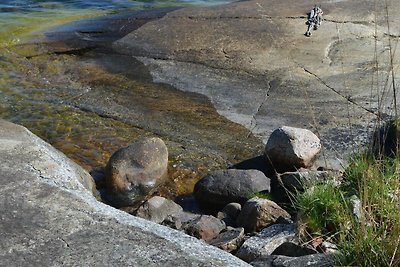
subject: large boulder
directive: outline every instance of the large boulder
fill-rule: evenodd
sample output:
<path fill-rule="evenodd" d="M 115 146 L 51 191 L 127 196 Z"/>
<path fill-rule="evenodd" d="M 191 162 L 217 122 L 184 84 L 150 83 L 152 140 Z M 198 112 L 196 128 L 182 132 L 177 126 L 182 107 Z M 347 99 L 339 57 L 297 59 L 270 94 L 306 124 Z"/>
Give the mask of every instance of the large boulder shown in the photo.
<path fill-rule="evenodd" d="M 288 220 L 291 218 L 290 214 L 283 209 L 276 203 L 270 200 L 257 197 L 254 197 L 246 202 L 243 206 L 241 211 L 237 219 L 237 226 L 244 227 L 246 233 L 258 231 L 273 223 L 277 222 L 277 220 L 282 218 Z"/>
<path fill-rule="evenodd" d="M 300 168 L 306 168 L 312 166 L 317 156 L 321 149 L 321 143 L 319 138 L 309 130 L 285 126 L 275 129 L 269 138 L 265 148 L 265 153 L 268 163 L 270 163 L 278 172 L 296 170 Z"/>
<path fill-rule="evenodd" d="M 198 202 L 204 206 L 215 208 L 222 208 L 232 202 L 243 204 L 249 199 L 253 197 L 254 193 L 262 191 L 265 192 L 270 192 L 270 179 L 266 177 L 263 173 L 257 170 L 247 170 L 229 169 L 227 170 L 219 170 L 211 172 L 196 183 L 194 190 L 194 194 Z"/>
<path fill-rule="evenodd" d="M 82 185 L 81 178 L 90 175 L 71 161 L 64 155 L 22 127 L 0 120 L 0 187 L 2 191 L 0 195 L 0 257 L 2 266 L 249 266 L 238 258 L 177 231 L 133 216 L 97 201 L 89 190 Z"/>
<path fill-rule="evenodd" d="M 131 145 L 115 152 L 111 157 L 106 167 L 106 182 L 108 194 L 107 200 L 115 207 L 128 207 L 126 206 L 138 207 L 151 192 L 159 185 L 163 182 L 167 174 L 168 160 L 168 151 L 164 142 L 159 138 L 154 137 L 152 138 L 144 138 L 137 141 Z"/>

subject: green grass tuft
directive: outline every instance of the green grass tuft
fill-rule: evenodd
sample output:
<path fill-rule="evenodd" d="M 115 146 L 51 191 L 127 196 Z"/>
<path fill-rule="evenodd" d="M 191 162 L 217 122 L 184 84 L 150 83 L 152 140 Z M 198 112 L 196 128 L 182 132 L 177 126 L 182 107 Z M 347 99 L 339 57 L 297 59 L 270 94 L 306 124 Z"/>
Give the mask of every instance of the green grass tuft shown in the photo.
<path fill-rule="evenodd" d="M 322 184 L 312 186 L 302 193 L 298 193 L 295 197 L 295 204 L 299 212 L 299 229 L 305 238 L 311 238 L 317 235 L 329 238 L 337 244 L 343 256 L 343 265 L 358 266 L 400 266 L 400 253 L 399 249 L 400 235 L 400 157 L 392 158 L 376 158 L 364 155 L 354 158 L 345 172 L 344 181 L 341 186 L 336 186 L 332 183 Z M 351 195 L 356 195 L 360 201 L 361 206 L 359 219 L 354 214 L 354 208 L 350 200 Z"/>

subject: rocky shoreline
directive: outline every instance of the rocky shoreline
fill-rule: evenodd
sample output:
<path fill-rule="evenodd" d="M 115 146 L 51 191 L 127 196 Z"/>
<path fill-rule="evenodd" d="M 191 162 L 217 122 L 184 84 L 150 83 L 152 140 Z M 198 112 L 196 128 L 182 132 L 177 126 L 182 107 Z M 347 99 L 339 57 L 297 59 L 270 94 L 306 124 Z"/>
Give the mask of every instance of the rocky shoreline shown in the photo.
<path fill-rule="evenodd" d="M 160 138 L 145 138 L 115 152 L 107 164 L 103 182 L 104 188 L 99 188 L 103 193 L 103 199 L 111 205 L 137 216 L 175 229 L 195 237 L 232 254 L 254 266 L 265 264 L 269 266 L 303 266 L 305 262 L 314 262 L 314 266 L 333 266 L 339 255 L 335 245 L 322 239 L 315 246 L 303 244 L 302 238 L 299 234 L 299 225 L 296 219 L 296 213 L 290 214 L 273 201 L 280 200 L 280 205 L 291 206 L 290 195 L 304 189 L 307 185 L 329 182 L 340 184 L 341 174 L 338 170 L 319 170 L 314 164 L 321 149 L 320 139 L 309 130 L 284 126 L 274 131 L 268 141 L 265 150 L 263 160 L 257 169 L 270 170 L 265 173 L 255 169 L 233 169 L 211 171 L 196 183 L 193 194 L 185 197 L 187 201 L 191 201 L 190 208 L 178 204 L 173 201 L 156 195 L 155 189 L 166 180 L 168 155 L 167 148 Z M 288 263 L 275 263 L 283 261 Z"/>
<path fill-rule="evenodd" d="M 5 265 L 36 265 L 41 266 L 78 265 L 83 262 L 88 265 L 171 266 L 270 266 L 333 266 L 337 256 L 335 245 L 324 240 L 304 245 L 298 237 L 295 213 L 287 209 L 287 192 L 301 190 L 306 183 L 325 182 L 341 183 L 341 169 L 349 155 L 367 143 L 377 123 L 393 114 L 393 99 L 385 90 L 389 79 L 373 78 L 376 74 L 398 66 L 400 57 L 387 49 L 389 41 L 398 38 L 400 31 L 398 14 L 383 15 L 384 8 L 373 1 L 322 1 L 325 22 L 311 38 L 304 38 L 304 16 L 311 6 L 309 1 L 250 0 L 215 7 L 171 9 L 134 12 L 75 22 L 32 35 L 11 50 L 15 69 L 27 76 L 17 85 L 18 97 L 9 106 L 7 113 L 16 109 L 24 119 L 24 105 L 18 109 L 18 103 L 28 103 L 44 116 L 48 115 L 39 103 L 55 108 L 61 124 L 72 114 L 69 127 L 52 125 L 54 117 L 35 129 L 44 135 L 53 127 L 70 137 L 75 130 L 80 139 L 84 128 L 76 130 L 74 124 L 81 118 L 90 118 L 92 132 L 99 125 L 105 129 L 121 124 L 128 137 L 116 135 L 91 144 L 91 155 L 59 140 L 55 145 L 82 160 L 102 152 L 101 159 L 87 165 L 98 167 L 92 175 L 23 127 L 0 120 L 0 141 L 2 201 L 0 256 Z M 176 177 L 193 183 L 184 190 L 177 190 L 171 195 L 190 194 L 181 196 L 174 201 L 161 197 L 162 185 L 170 186 Z M 400 1 L 386 1 L 391 11 L 400 8 Z M 85 147 L 92 141 L 90 137 L 78 141 Z M 31 123 L 29 109 L 23 122 Z M 101 198 L 116 209 L 97 201 Z M 26 89 L 24 82 L 33 86 Z"/>
<path fill-rule="evenodd" d="M 172 201 L 152 194 L 153 190 L 164 180 L 167 169 L 165 158 L 166 148 L 161 139 L 150 138 L 141 140 L 130 146 L 117 151 L 111 158 L 107 168 L 114 170 L 107 172 L 105 178 L 109 188 L 103 192 L 103 197 L 117 194 L 120 202 L 112 202 L 126 212 L 120 212 L 95 200 L 98 194 L 94 187 L 94 180 L 87 172 L 23 127 L 0 120 L 0 152 L 3 160 L 1 171 L 2 182 L 9 190 L 3 196 L 2 234 L 6 243 L 2 242 L 2 260 L 11 264 L 31 263 L 56 265 L 83 262 L 97 264 L 121 264 L 158 266 L 172 264 L 180 266 L 196 266 L 202 262 L 208 266 L 247 266 L 238 259 L 232 259 L 224 254 L 224 250 L 255 266 L 268 263 L 272 266 L 299 266 L 305 262 L 315 261 L 318 266 L 333 266 L 336 254 L 323 249 L 327 244 L 323 243 L 314 248 L 300 245 L 296 232 L 296 225 L 292 220 L 292 216 L 273 201 L 255 196 L 259 193 L 273 197 L 270 181 L 261 171 L 232 169 L 211 172 L 197 183 L 194 193 L 198 208 L 196 212 L 186 210 Z M 305 167 L 310 167 L 319 151 L 310 151 L 320 143 L 310 131 L 304 136 L 304 130 L 287 127 L 278 130 L 286 133 L 286 138 L 273 142 L 279 146 L 286 145 L 289 151 L 309 160 Z M 220 249 L 214 250 L 202 243 L 197 243 L 185 237 L 184 232 Z M 300 164 L 288 155 L 287 167 L 293 168 L 293 164 Z M 303 177 L 319 177 L 316 170 L 312 175 L 303 169 L 301 173 L 308 173 Z M 109 185 L 119 185 L 125 180 L 124 187 L 117 189 Z M 169 230 L 163 226 L 155 227 L 152 221 L 176 230 Z M 147 254 L 157 251 L 157 261 Z M 136 253 L 128 252 L 133 245 Z M 155 235 L 164 240 L 153 240 Z M 142 217 L 150 222 L 141 221 L 138 217 Z M 273 149 L 266 150 L 268 156 Z M 21 229 L 14 225 L 24 225 Z M 132 243 L 130 237 L 138 241 Z M 182 251 L 177 247 L 186 247 Z M 137 216 L 128 215 L 127 211 Z M 124 232 L 127 236 L 121 239 Z M 201 214 L 205 209 L 209 212 Z M 84 244 L 85 252 L 81 251 Z M 77 249 L 82 252 L 76 254 Z"/>

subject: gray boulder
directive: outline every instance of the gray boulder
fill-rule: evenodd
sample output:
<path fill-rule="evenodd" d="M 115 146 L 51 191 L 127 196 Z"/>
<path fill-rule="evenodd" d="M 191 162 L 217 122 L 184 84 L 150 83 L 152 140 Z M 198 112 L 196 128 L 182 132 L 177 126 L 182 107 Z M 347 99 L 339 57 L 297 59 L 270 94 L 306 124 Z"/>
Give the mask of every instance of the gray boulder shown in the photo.
<path fill-rule="evenodd" d="M 279 205 L 272 201 L 267 199 L 263 199 L 258 197 L 255 197 L 247 201 L 243 206 L 242 210 L 237 219 L 237 226 L 244 227 L 246 233 L 258 231 L 267 226 L 276 222 L 280 218 L 288 219 L 289 220 L 291 216 L 283 209 Z"/>
<path fill-rule="evenodd" d="M 130 206 L 136 208 L 143 202 L 145 197 L 151 193 L 155 188 L 163 182 L 167 174 L 168 158 L 168 153 L 167 148 L 163 141 L 159 138 L 144 138 L 137 141 L 131 145 L 115 152 L 111 157 L 106 167 L 106 180 L 107 190 L 109 195 L 106 197 L 110 204 L 118 208 Z"/>
<path fill-rule="evenodd" d="M 221 250 L 206 244 L 175 230 L 135 217 L 97 201 L 89 190 L 81 184 L 82 177 L 89 177 L 88 173 L 75 164 L 64 155 L 22 127 L 0 120 L 0 187 L 2 191 L 0 198 L 1 217 L 0 222 L 0 257 L 2 266 L 250 266 L 235 257 Z"/>
<path fill-rule="evenodd" d="M 310 130 L 284 126 L 283 127 L 276 129 L 269 138 L 265 148 L 265 154 L 270 164 L 278 171 L 287 171 L 296 170 L 300 168 L 306 168 L 312 166 L 317 156 L 321 149 L 320 139 L 313 133 Z"/>
<path fill-rule="evenodd" d="M 177 204 L 171 200 L 158 196 L 154 196 L 148 200 L 142 205 L 140 206 L 135 215 L 144 219 L 152 221 L 156 223 L 162 223 L 168 216 L 172 216 L 180 214 L 183 210 L 182 207 Z"/>
<path fill-rule="evenodd" d="M 292 224 L 276 224 L 268 227 L 264 229 L 259 233 L 253 236 L 246 240 L 240 248 L 235 255 L 240 258 L 247 262 L 251 262 L 260 256 L 271 255 L 275 249 L 285 242 L 291 241 L 295 239 L 295 226 Z"/>
<path fill-rule="evenodd" d="M 270 179 L 266 177 L 263 173 L 257 170 L 247 170 L 230 169 L 226 170 L 219 170 L 211 172 L 196 183 L 194 190 L 194 194 L 197 201 L 204 206 L 215 208 L 222 208 L 232 202 L 236 202 L 242 204 L 254 196 L 254 193 L 262 191 L 270 192 Z"/>

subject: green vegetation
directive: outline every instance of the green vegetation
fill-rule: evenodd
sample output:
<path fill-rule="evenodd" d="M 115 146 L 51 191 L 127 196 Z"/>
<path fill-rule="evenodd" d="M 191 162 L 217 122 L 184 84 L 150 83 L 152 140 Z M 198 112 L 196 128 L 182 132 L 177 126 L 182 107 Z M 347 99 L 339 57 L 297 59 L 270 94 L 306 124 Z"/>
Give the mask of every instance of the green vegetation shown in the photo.
<path fill-rule="evenodd" d="M 345 171 L 343 183 L 339 186 L 329 183 L 310 186 L 305 192 L 299 193 L 295 196 L 295 204 L 299 211 L 299 229 L 304 238 L 311 239 L 317 236 L 322 236 L 337 244 L 342 254 L 342 265 L 355 266 L 400 266 L 400 253 L 399 249 L 400 233 L 400 156 L 393 157 L 373 156 L 369 154 L 363 154 L 354 158 Z M 359 216 L 355 216 L 357 208 L 352 199 L 359 199 L 360 207 L 358 211 Z"/>

